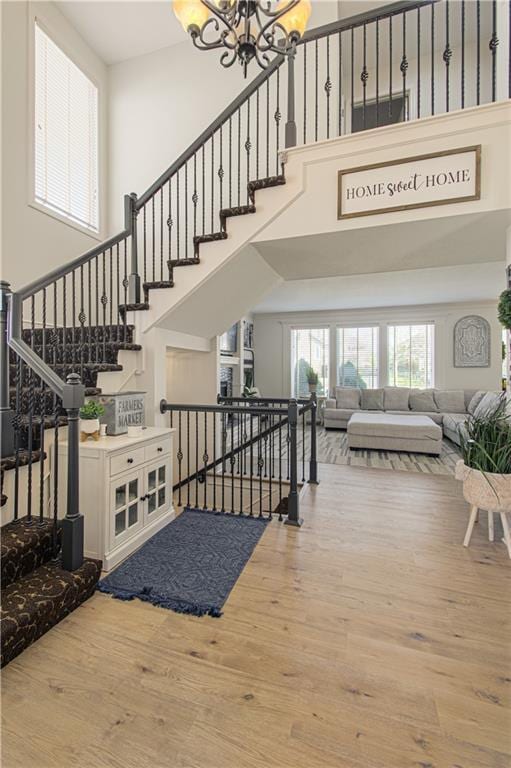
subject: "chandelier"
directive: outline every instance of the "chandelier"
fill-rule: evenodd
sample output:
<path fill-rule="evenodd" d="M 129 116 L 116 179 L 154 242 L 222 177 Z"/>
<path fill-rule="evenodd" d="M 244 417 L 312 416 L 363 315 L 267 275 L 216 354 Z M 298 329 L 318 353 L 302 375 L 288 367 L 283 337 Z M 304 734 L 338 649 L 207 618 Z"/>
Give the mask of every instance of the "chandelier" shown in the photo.
<path fill-rule="evenodd" d="M 275 4 L 267 0 L 172 0 L 175 14 L 185 30 L 190 35 L 195 46 L 201 50 L 225 49 L 220 58 L 221 64 L 225 67 L 231 67 L 236 60 L 240 61 L 246 78 L 248 64 L 254 58 L 262 69 L 266 68 L 270 62 L 269 53 L 293 55 L 298 41 L 304 32 L 311 12 L 311 0 L 280 0 Z"/>

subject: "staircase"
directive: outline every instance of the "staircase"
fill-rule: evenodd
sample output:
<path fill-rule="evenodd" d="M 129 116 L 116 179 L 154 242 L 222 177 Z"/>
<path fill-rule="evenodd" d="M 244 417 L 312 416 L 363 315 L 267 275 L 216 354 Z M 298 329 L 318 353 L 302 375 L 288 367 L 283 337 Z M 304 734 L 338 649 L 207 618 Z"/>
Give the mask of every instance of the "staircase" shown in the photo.
<path fill-rule="evenodd" d="M 256 215 L 258 195 L 285 184 L 283 146 L 295 146 L 298 132 L 305 144 L 344 135 L 348 128 L 344 115 L 363 105 L 363 128 L 375 127 L 366 123 L 366 100 L 374 98 L 368 88 L 383 83 L 384 68 L 396 72 L 403 95 L 413 86 L 419 93 L 416 115 L 402 114 L 405 120 L 497 100 L 498 23 L 490 3 L 478 5 L 478 16 L 453 20 L 447 3 L 429 0 L 396 3 L 309 32 L 300 40 L 295 57 L 287 62 L 287 77 L 283 76 L 284 57 L 277 56 L 162 175 L 141 196 L 125 195 L 123 231 L 62 267 L 13 293 L 7 283 L 0 283 L 0 411 L 2 439 L 0 454 L 1 508 L 8 523 L 2 527 L 2 583 L 4 599 L 1 627 L 5 664 L 93 593 L 101 564 L 83 559 L 83 519 L 78 508 L 79 460 L 79 409 L 85 398 L 99 395 L 104 381 L 123 380 L 123 363 L 143 349 L 137 335 L 139 313 L 166 306 L 161 295 L 187 300 L 196 288 L 182 270 L 191 269 L 206 282 L 217 268 L 215 243 L 228 240 L 231 226 L 232 249 L 243 247 L 230 219 Z M 63 430 L 67 430 L 69 487 L 66 509 L 59 509 L 57 489 L 48 483 L 49 459 L 53 452 L 53 481 L 58 484 L 58 441 Z M 460 54 L 462 60 L 477 61 L 475 102 L 469 103 L 462 69 L 460 89 L 450 82 L 449 60 Z M 420 68 L 405 51 L 407 27 L 419 51 L 430 28 L 431 78 L 421 80 Z M 401 44 L 390 45 L 387 63 L 377 45 L 393 30 L 402 30 Z M 458 23 L 470 25 L 471 34 L 462 37 L 460 53 L 449 34 Z M 433 72 L 446 83 L 444 104 L 440 104 Z M 474 43 L 482 51 L 482 30 L 491 37 L 485 55 L 474 56 Z M 446 40 L 443 52 L 434 41 Z M 392 85 L 387 109 L 392 112 Z M 285 104 L 288 122 L 281 122 Z"/>

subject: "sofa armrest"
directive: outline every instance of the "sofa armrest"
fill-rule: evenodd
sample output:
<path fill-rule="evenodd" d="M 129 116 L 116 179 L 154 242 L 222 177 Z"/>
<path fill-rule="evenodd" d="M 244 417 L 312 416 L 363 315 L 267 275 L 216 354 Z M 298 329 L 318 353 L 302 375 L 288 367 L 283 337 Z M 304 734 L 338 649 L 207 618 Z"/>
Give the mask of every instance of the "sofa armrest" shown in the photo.
<path fill-rule="evenodd" d="M 325 401 L 324 408 L 336 409 L 336 400 L 334 399 L 327 398 Z"/>

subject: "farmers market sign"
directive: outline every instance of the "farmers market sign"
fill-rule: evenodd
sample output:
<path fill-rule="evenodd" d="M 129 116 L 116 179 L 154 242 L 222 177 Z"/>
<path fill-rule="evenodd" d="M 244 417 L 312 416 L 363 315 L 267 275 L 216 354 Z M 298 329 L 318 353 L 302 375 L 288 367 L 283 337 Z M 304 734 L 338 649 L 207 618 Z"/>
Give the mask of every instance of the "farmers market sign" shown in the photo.
<path fill-rule="evenodd" d="M 338 172 L 338 218 L 341 219 L 480 199 L 480 161 L 481 145 L 419 156 L 343 170 Z"/>

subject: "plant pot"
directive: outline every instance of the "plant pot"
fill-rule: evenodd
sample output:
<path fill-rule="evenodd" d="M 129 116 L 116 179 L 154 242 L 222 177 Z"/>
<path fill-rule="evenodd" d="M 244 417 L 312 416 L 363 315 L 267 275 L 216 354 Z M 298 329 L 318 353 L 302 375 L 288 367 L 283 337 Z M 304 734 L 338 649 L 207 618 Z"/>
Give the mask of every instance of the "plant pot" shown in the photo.
<path fill-rule="evenodd" d="M 100 431 L 100 426 L 99 417 L 94 419 L 80 419 L 80 428 L 81 440 L 83 441 L 90 437 L 95 439 L 99 439 Z"/>
<path fill-rule="evenodd" d="M 456 463 L 455 478 L 463 482 L 463 494 L 466 501 L 471 505 L 483 510 L 511 513 L 511 474 L 504 474 L 484 472 L 466 466 L 462 459 Z"/>

